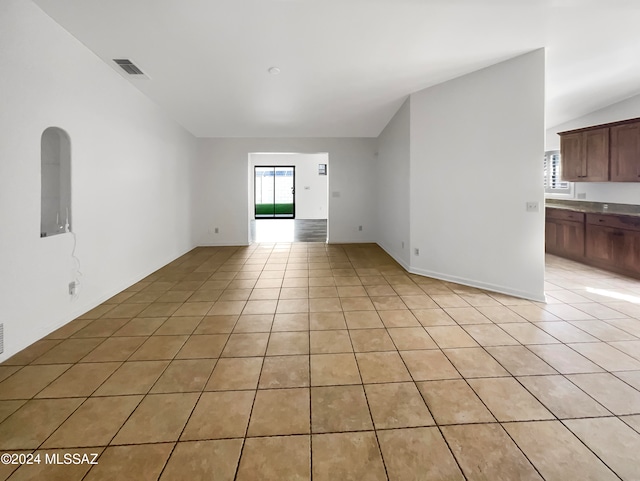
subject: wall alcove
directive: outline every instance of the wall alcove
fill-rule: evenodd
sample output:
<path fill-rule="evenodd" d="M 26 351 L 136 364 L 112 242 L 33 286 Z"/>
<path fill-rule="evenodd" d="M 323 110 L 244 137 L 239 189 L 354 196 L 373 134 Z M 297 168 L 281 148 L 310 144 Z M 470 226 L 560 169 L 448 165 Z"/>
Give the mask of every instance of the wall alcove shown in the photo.
<path fill-rule="evenodd" d="M 41 220 L 40 237 L 46 237 L 71 231 L 72 225 L 71 192 L 71 144 L 69 135 L 63 129 L 56 127 L 49 127 L 43 131 L 41 138 Z"/>

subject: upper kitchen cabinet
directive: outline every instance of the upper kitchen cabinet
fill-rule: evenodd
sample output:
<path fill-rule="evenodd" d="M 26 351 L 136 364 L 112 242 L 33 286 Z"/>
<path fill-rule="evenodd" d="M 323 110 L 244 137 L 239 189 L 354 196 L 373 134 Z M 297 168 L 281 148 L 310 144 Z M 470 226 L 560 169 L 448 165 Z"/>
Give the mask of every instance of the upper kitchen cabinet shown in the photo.
<path fill-rule="evenodd" d="M 588 181 L 595 182 L 609 181 L 609 128 L 600 128 L 592 130 L 584 130 L 577 132 L 561 134 L 561 150 L 562 176 L 564 181 L 584 182 Z"/>
<path fill-rule="evenodd" d="M 617 182 L 640 182 L 640 121 L 616 126 L 611 128 L 611 165 L 610 180 Z"/>
<path fill-rule="evenodd" d="M 640 119 L 632 119 L 623 121 L 583 128 L 559 133 L 561 140 L 562 180 L 577 182 L 640 182 Z"/>

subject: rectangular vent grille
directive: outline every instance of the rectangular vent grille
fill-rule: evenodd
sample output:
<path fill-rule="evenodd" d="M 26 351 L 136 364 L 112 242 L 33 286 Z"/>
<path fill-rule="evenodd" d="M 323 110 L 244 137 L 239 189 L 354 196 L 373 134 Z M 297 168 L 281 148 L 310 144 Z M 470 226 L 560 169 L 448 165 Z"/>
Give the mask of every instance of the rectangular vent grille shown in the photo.
<path fill-rule="evenodd" d="M 115 63 L 119 65 L 122 69 L 130 75 L 144 75 L 144 73 L 134 64 L 128 59 L 113 59 Z"/>
<path fill-rule="evenodd" d="M 0 354 L 3 354 L 4 350 L 4 324 L 2 323 L 0 323 Z"/>

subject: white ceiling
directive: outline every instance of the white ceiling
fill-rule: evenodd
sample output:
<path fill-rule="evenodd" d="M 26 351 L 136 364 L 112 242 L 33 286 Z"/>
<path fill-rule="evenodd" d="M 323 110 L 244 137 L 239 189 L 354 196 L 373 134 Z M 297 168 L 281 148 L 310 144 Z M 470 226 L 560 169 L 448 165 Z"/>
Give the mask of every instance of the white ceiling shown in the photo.
<path fill-rule="evenodd" d="M 130 81 L 197 137 L 376 137 L 410 93 L 540 47 L 547 47 L 547 126 L 553 126 L 640 93 L 640 0 L 72 0 L 34 0 L 37 5 L 108 64 L 114 58 L 131 58 L 151 79 Z M 281 75 L 273 76 L 266 72 L 272 65 L 281 68 Z"/>

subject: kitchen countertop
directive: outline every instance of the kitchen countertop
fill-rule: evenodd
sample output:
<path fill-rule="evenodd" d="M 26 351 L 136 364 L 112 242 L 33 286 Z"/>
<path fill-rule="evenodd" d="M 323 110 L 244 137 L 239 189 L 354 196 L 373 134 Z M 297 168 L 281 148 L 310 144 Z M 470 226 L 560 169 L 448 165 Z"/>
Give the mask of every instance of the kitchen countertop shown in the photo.
<path fill-rule="evenodd" d="M 593 202 L 575 200 L 553 199 L 545 199 L 545 207 L 550 208 L 563 209 L 586 213 L 625 215 L 629 216 L 640 217 L 640 205 Z"/>

